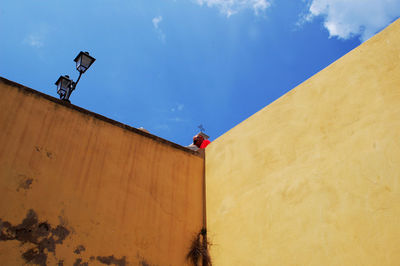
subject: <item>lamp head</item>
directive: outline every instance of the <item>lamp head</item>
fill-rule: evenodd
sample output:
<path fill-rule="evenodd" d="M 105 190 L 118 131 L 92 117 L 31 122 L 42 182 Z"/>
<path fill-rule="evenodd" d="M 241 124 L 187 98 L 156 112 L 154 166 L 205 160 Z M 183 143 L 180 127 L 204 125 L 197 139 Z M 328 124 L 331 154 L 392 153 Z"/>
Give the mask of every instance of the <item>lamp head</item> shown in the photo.
<path fill-rule="evenodd" d="M 81 51 L 76 57 L 74 60 L 76 63 L 76 68 L 80 73 L 84 73 L 94 62 L 95 60 L 97 60 L 88 54 L 90 53 Z"/>
<path fill-rule="evenodd" d="M 68 100 L 69 95 L 73 88 L 72 87 L 73 82 L 69 77 L 68 75 L 63 75 L 65 76 L 60 76 L 56 82 L 55 83 L 56 87 L 57 85 L 57 92 L 60 96 L 60 99 L 64 100 Z"/>

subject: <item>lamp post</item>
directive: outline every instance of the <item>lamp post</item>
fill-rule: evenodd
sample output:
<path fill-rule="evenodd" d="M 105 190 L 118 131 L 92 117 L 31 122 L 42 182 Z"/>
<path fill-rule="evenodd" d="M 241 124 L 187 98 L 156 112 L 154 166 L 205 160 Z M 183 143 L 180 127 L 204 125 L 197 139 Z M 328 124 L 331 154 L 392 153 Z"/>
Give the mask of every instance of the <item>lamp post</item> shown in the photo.
<path fill-rule="evenodd" d="M 68 75 L 60 76 L 56 82 L 54 83 L 57 87 L 57 92 L 59 95 L 61 100 L 63 100 L 69 102 L 69 98 L 71 94 L 75 89 L 80 79 L 82 74 L 86 72 L 86 71 L 93 63 L 96 59 L 91 56 L 90 56 L 88 52 L 83 52 L 81 51 L 76 57 L 74 60 L 76 63 L 76 68 L 79 72 L 79 75 L 77 81 L 75 82 L 71 79 L 70 79 Z"/>

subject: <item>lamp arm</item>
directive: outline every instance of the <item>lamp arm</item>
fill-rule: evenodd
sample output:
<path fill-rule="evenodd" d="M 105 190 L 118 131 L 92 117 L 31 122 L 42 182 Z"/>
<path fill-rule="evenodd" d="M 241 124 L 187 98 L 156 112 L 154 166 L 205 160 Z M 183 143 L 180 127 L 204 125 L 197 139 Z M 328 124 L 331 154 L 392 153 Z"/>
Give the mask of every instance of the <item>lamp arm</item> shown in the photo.
<path fill-rule="evenodd" d="M 79 71 L 79 75 L 77 80 L 74 84 L 73 90 L 74 88 L 75 90 L 75 88 L 78 83 L 81 77 L 82 74 L 83 73 Z"/>
<path fill-rule="evenodd" d="M 65 98 L 66 98 L 67 101 L 69 101 L 69 98 L 72 92 L 73 91 L 74 91 L 81 77 L 82 73 L 83 72 L 78 72 L 80 73 L 76 82 L 72 81 L 70 85 L 70 89 Z"/>

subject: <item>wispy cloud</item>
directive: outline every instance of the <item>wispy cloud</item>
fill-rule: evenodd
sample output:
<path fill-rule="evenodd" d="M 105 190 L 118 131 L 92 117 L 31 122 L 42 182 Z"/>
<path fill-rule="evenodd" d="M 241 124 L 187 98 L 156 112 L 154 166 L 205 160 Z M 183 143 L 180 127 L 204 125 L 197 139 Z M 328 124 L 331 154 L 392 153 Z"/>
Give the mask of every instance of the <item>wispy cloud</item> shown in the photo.
<path fill-rule="evenodd" d="M 252 9 L 256 15 L 257 15 L 266 10 L 271 4 L 270 0 L 196 0 L 196 3 L 200 5 L 205 5 L 209 7 L 214 7 L 219 9 L 221 13 L 229 17 L 237 13 L 242 10 L 247 9 Z"/>
<path fill-rule="evenodd" d="M 44 36 L 41 34 L 36 33 L 32 33 L 25 37 L 25 38 L 23 42 L 28 45 L 35 48 L 40 48 L 44 46 Z"/>
<path fill-rule="evenodd" d="M 185 122 L 186 120 L 180 117 L 176 117 L 168 119 L 169 121 L 176 122 Z"/>
<path fill-rule="evenodd" d="M 173 113 L 174 117 L 172 118 L 167 119 L 172 122 L 185 122 L 186 120 L 180 117 L 180 112 L 182 112 L 184 108 L 184 104 L 178 103 L 170 109 L 170 112 Z"/>
<path fill-rule="evenodd" d="M 382 29 L 395 19 L 400 16 L 400 0 L 322 0 L 309 0 L 308 11 L 303 17 L 303 21 L 311 21 L 314 17 L 321 16 L 324 18 L 324 27 L 328 30 L 330 37 L 336 37 L 342 39 L 349 39 L 357 35 L 362 42 L 373 36 L 374 34 Z"/>
<path fill-rule="evenodd" d="M 29 32 L 23 39 L 23 43 L 30 46 L 34 48 L 41 48 L 45 46 L 46 39 L 52 29 L 51 26 L 48 25 L 44 23 L 36 26 L 34 31 Z"/>
<path fill-rule="evenodd" d="M 152 22 L 155 30 L 159 38 L 162 42 L 165 42 L 166 38 L 165 34 L 164 33 L 161 29 L 159 25 L 162 21 L 163 20 L 162 16 L 157 16 L 152 19 Z"/>
<path fill-rule="evenodd" d="M 178 111 L 182 111 L 184 108 L 184 104 L 177 104 L 169 110 L 172 112 Z"/>
<path fill-rule="evenodd" d="M 159 17 L 154 17 L 152 20 L 153 25 L 155 28 L 156 29 L 160 28 L 159 27 L 159 24 L 162 20 L 162 16 L 157 16 Z"/>

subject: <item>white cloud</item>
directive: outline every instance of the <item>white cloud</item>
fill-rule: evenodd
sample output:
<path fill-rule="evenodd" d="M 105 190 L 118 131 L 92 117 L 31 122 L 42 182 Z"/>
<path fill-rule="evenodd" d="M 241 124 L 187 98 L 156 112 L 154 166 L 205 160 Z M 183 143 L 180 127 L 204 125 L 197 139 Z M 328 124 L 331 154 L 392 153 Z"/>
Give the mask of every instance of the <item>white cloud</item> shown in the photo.
<path fill-rule="evenodd" d="M 43 47 L 44 43 L 44 37 L 38 34 L 32 34 L 34 33 L 30 34 L 24 39 L 24 43 L 25 43 L 35 48 L 39 48 Z"/>
<path fill-rule="evenodd" d="M 166 37 L 164 33 L 161 29 L 159 25 L 162 21 L 163 20 L 162 16 L 157 16 L 159 17 L 154 17 L 152 20 L 153 25 L 157 34 L 159 38 L 162 42 L 165 42 Z"/>
<path fill-rule="evenodd" d="M 182 111 L 184 107 L 184 104 L 178 104 L 177 109 L 178 111 Z"/>
<path fill-rule="evenodd" d="M 35 30 L 33 31 L 28 32 L 28 33 L 22 41 L 23 43 L 35 48 L 40 48 L 44 46 L 48 35 L 52 32 L 53 28 L 47 24 L 43 23 L 42 24 L 36 25 L 35 26 Z"/>
<path fill-rule="evenodd" d="M 158 25 L 162 20 L 162 16 L 157 16 L 159 17 L 154 17 L 152 20 L 153 25 L 155 28 L 156 29 L 160 28 L 159 27 Z"/>
<path fill-rule="evenodd" d="M 184 107 L 184 104 L 178 103 L 170 109 L 171 112 L 174 117 L 168 119 L 168 121 L 175 122 L 186 122 L 186 120 L 180 117 L 180 113 L 179 112 L 183 111 Z"/>
<path fill-rule="evenodd" d="M 244 9 L 252 9 L 257 16 L 261 12 L 265 11 L 270 5 L 270 0 L 195 0 L 197 4 L 201 5 L 205 5 L 209 7 L 215 7 L 219 9 L 221 13 L 222 13 L 228 17 L 235 14 Z"/>
<path fill-rule="evenodd" d="M 324 26 L 329 31 L 330 37 L 335 37 L 343 39 L 347 39 L 355 36 L 359 37 L 361 41 L 365 41 L 382 29 L 395 19 L 400 16 L 400 0 L 310 0 L 309 4 L 308 13 L 304 19 L 309 21 L 318 16 L 324 16 Z"/>
<path fill-rule="evenodd" d="M 182 122 L 186 121 L 182 118 L 178 117 L 176 117 L 168 119 L 169 121 L 176 122 Z"/>
<path fill-rule="evenodd" d="M 172 111 L 170 112 L 181 111 L 184 109 L 184 104 L 177 104 L 177 105 L 173 107 L 170 109 Z"/>

